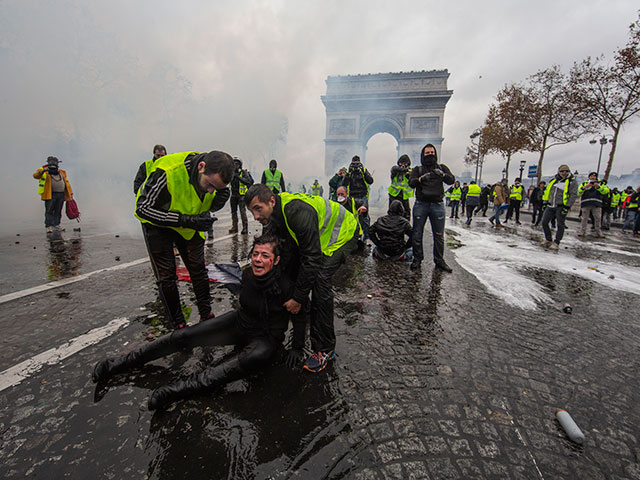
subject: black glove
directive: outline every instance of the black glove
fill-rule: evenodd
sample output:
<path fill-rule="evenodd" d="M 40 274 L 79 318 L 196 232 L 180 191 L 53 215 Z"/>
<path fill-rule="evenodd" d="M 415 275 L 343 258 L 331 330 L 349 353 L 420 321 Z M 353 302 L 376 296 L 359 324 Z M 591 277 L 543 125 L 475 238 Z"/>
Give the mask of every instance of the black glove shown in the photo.
<path fill-rule="evenodd" d="M 569 208 L 567 207 L 563 207 L 561 211 L 561 215 L 564 216 L 566 216 L 568 214 Z"/>
<path fill-rule="evenodd" d="M 287 367 L 291 368 L 295 368 L 299 366 L 303 359 L 303 352 L 301 349 L 291 348 L 288 352 L 285 362 Z"/>
<path fill-rule="evenodd" d="M 198 215 L 191 215 L 179 214 L 178 225 L 185 228 L 189 228 L 194 229 L 198 231 L 208 231 L 212 225 L 217 219 L 211 212 L 205 212 Z"/>
<path fill-rule="evenodd" d="M 433 173 L 441 177 L 443 177 L 445 175 L 444 171 L 443 171 L 439 168 L 435 168 L 433 171 Z"/>

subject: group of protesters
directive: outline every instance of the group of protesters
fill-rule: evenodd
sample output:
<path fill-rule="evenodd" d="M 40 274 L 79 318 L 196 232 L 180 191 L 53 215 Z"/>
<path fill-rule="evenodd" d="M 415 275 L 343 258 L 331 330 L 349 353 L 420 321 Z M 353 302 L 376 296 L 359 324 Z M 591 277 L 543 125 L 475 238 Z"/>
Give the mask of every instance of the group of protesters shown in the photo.
<path fill-rule="evenodd" d="M 520 225 L 520 206 L 527 197 L 533 209 L 532 225 L 542 224 L 547 248 L 558 249 L 568 212 L 577 198 L 581 199 L 582 224 L 578 236 L 584 236 L 588 220 L 592 218 L 596 238 L 602 236 L 599 228 L 610 229 L 610 219 L 624 218 L 623 233 L 632 226 L 634 235 L 639 233 L 638 197 L 640 189 L 611 190 L 594 172 L 579 186 L 567 165 L 561 165 L 556 176 L 547 184 L 541 182 L 527 195 L 518 177 L 510 188 L 504 181 L 482 187 L 473 182 L 461 186 L 447 166 L 439 162 L 435 146 L 427 143 L 420 152 L 420 164 L 412 168 L 410 156 L 402 155 L 391 169 L 387 212 L 372 223 L 369 214 L 369 189 L 375 180 L 356 154 L 348 167 L 341 168 L 329 182 L 331 200 L 312 194 L 286 192 L 283 174 L 273 159 L 257 184 L 240 159 L 220 151 L 201 153 L 191 151 L 168 154 L 164 145 L 155 145 L 152 158 L 141 164 L 132 187 L 136 197 L 134 215 L 139 219 L 161 301 L 172 332 L 125 355 L 104 359 L 95 364 L 92 376 L 97 383 L 174 352 L 198 346 L 236 345 L 237 349 L 221 363 L 153 391 L 148 404 L 152 411 L 194 394 L 206 393 L 263 368 L 271 361 L 283 343 L 290 321 L 294 332 L 286 354 L 286 364 L 313 372 L 323 371 L 335 356 L 334 304 L 332 278 L 348 257 L 369 240 L 373 242 L 372 256 L 380 261 L 411 260 L 410 269 L 419 269 L 424 258 L 423 237 L 426 220 L 430 222 L 433 239 L 433 259 L 436 270 L 452 272 L 444 259 L 445 196 L 454 220 L 461 210 L 469 227 L 475 214 L 486 215 L 490 201 L 495 209 L 489 220 L 495 228 L 501 227 L 500 214 L 507 209 L 506 222 L 513 218 Z M 238 308 L 218 315 L 213 312 L 204 252 L 205 240 L 217 218 L 213 213 L 221 210 L 229 199 L 232 213 L 231 234 L 248 235 L 247 209 L 263 227 L 262 233 L 252 242 L 251 266 L 243 271 Z M 65 172 L 58 168 L 59 161 L 53 156 L 33 176 L 40 180 L 39 192 L 45 201 L 45 224 L 48 230 L 60 227 L 59 207 L 72 193 Z M 190 275 L 201 320 L 195 326 L 188 325 L 182 310 L 176 275 L 176 249 Z M 308 324 L 311 354 L 304 356 Z M 555 221 L 555 241 L 549 226 Z M 409 200 L 415 195 L 413 209 Z M 239 232 L 238 210 L 242 224 Z"/>

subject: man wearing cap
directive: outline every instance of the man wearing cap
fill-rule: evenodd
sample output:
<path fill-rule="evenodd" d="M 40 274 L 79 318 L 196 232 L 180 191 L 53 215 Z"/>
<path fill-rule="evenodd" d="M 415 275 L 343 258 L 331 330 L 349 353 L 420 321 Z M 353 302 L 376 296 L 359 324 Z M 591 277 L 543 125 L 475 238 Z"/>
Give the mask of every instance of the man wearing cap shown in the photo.
<path fill-rule="evenodd" d="M 47 233 L 52 233 L 54 229 L 61 230 L 60 224 L 62 215 L 62 209 L 65 201 L 71 201 L 73 194 L 65 170 L 59 169 L 59 161 L 57 157 L 49 156 L 47 160 L 47 164 L 37 170 L 32 176 L 39 181 L 38 192 L 45 204 L 45 225 Z"/>
<path fill-rule="evenodd" d="M 604 198 L 609 194 L 609 189 L 606 184 L 598 182 L 596 172 L 591 172 L 587 181 L 583 182 L 579 187 L 577 193 L 581 200 L 580 206 L 581 210 L 581 224 L 580 229 L 577 235 L 583 238 L 586 232 L 587 224 L 591 215 L 593 216 L 594 226 L 594 235 L 599 238 L 605 238 L 601 231 L 601 218 Z"/>
<path fill-rule="evenodd" d="M 564 164 L 558 168 L 558 172 L 554 178 L 550 181 L 546 187 L 542 198 L 544 207 L 542 219 L 542 227 L 545 235 L 545 239 L 542 243 L 543 246 L 552 250 L 559 250 L 559 244 L 563 237 L 565 226 L 565 221 L 567 213 L 577 198 L 577 193 L 578 187 L 574 176 L 572 175 L 568 166 Z M 555 238 L 552 242 L 552 233 L 549 224 L 554 217 L 557 222 L 557 228 Z"/>

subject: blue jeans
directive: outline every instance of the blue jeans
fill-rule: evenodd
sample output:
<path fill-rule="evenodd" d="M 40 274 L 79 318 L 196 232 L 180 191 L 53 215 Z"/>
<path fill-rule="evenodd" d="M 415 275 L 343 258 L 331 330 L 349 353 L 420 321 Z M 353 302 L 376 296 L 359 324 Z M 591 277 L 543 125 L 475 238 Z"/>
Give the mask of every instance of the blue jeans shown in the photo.
<path fill-rule="evenodd" d="M 443 257 L 444 253 L 444 230 L 446 213 L 443 201 L 437 203 L 431 202 L 416 201 L 413 208 L 413 228 L 412 241 L 414 258 L 421 261 L 424 257 L 423 248 L 423 239 L 424 227 L 428 217 L 433 235 L 433 254 L 434 262 L 444 261 Z"/>
<path fill-rule="evenodd" d="M 631 227 L 632 223 L 633 223 L 636 216 L 636 211 L 634 210 L 627 209 L 626 212 L 626 216 L 622 228 L 623 231 Z"/>
<path fill-rule="evenodd" d="M 501 225 L 500 218 L 499 218 L 501 213 L 509 208 L 509 204 L 505 204 L 501 205 L 494 205 L 494 215 L 493 215 L 488 219 L 490 220 L 494 220 L 496 225 Z"/>

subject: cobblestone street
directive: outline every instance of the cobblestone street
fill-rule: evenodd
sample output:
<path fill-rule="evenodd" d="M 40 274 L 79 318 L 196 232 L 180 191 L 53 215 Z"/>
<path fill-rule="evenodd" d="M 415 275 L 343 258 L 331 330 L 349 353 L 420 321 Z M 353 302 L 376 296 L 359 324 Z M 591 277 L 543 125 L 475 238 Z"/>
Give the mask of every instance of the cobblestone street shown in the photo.
<path fill-rule="evenodd" d="M 157 309 L 150 265 L 142 263 L 1 304 L 3 336 L 0 362 L 3 371 L 119 317 L 128 320 L 120 330 L 70 356 L 45 365 L 0 393 L 0 426 L 2 433 L 0 477 L 7 478 L 331 478 L 386 479 L 390 478 L 639 479 L 640 391 L 637 378 L 640 345 L 637 294 L 606 287 L 583 277 L 527 267 L 521 273 L 541 286 L 550 301 L 538 302 L 535 309 L 517 308 L 489 292 L 484 284 L 455 262 L 468 246 L 468 234 L 453 225 L 448 234 L 447 260 L 454 270 L 452 275 L 433 270 L 429 261 L 414 273 L 404 264 L 376 263 L 370 256 L 354 255 L 336 276 L 337 359 L 318 376 L 288 369 L 278 360 L 262 374 L 231 384 L 222 392 L 181 402 L 165 412 L 150 413 L 145 406 L 150 390 L 225 357 L 230 348 L 196 349 L 193 355 L 181 353 L 154 362 L 141 371 L 116 377 L 104 388 L 96 388 L 89 376 L 97 359 L 127 351 L 161 333 L 150 323 Z M 116 254 L 128 262 L 145 256 L 138 237 L 84 240 L 80 260 L 91 251 L 104 252 L 86 270 L 108 267 Z M 243 260 L 248 253 L 249 239 L 221 237 L 228 225 L 217 226 L 220 239 L 208 250 L 208 257 L 223 262 Z M 557 408 L 567 409 L 586 436 L 582 447 L 570 441 L 553 416 Z M 3 239 L 0 253 L 16 262 L 41 239 L 35 235 L 21 238 L 22 251 L 11 239 Z M 225 288 L 213 285 L 214 309 L 218 314 L 232 307 L 233 298 Z M 640 250 L 636 245 L 613 259 L 626 268 L 638 271 Z M 597 258 L 597 252 L 572 245 L 559 255 Z M 3 294 L 11 293 L 11 271 L 2 272 Z M 507 233 L 509 243 L 528 240 L 531 233 Z M 33 287 L 38 281 L 34 275 L 19 279 L 19 288 Z M 189 285 L 181 284 L 182 296 L 193 301 Z M 564 301 L 574 306 L 571 316 L 562 312 Z M 495 235 L 488 227 L 476 227 L 482 235 Z"/>

